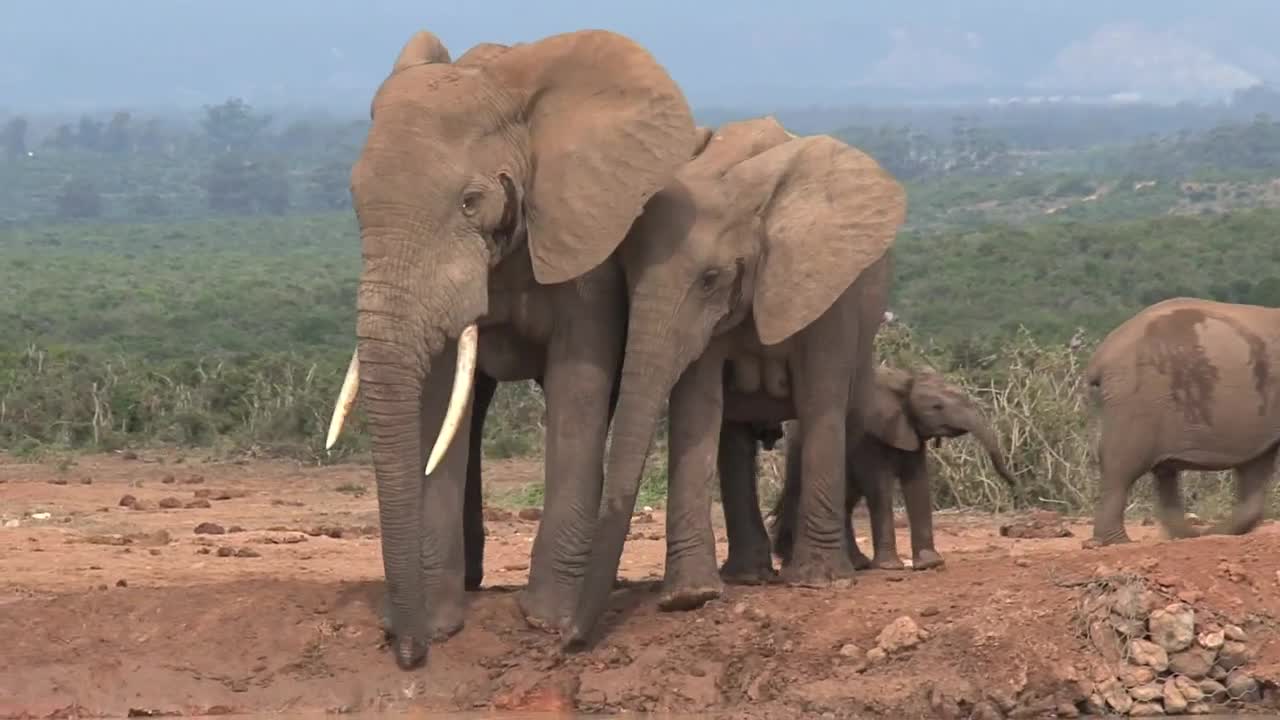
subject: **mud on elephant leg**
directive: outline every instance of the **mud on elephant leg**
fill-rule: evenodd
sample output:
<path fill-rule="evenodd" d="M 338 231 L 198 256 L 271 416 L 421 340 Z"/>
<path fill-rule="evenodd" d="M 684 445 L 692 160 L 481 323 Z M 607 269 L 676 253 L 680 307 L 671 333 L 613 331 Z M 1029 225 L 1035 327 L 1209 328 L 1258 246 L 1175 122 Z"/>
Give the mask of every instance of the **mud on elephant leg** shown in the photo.
<path fill-rule="evenodd" d="M 664 610 L 687 610 L 696 608 L 721 595 L 723 584 L 716 566 L 714 534 L 711 525 L 711 484 L 720 442 L 719 437 L 723 413 L 722 358 L 710 353 L 694 362 L 676 383 L 670 396 L 669 469 L 667 522 L 667 553 L 663 587 L 658 606 Z"/>
<path fill-rule="evenodd" d="M 912 569 L 918 571 L 941 567 L 945 565 L 945 561 L 935 547 L 932 520 L 932 501 L 929 481 L 927 460 L 924 449 L 911 454 L 905 461 L 902 468 L 901 484 L 910 531 L 912 550 Z"/>
<path fill-rule="evenodd" d="M 477 373 L 473 393 L 473 403 L 470 430 L 470 442 L 467 463 L 463 526 L 464 540 L 465 572 L 464 588 L 468 591 L 478 590 L 482 584 L 484 572 L 483 562 L 485 539 L 482 477 L 482 445 L 483 431 L 488 409 L 496 389 L 497 382 L 483 373 Z"/>
<path fill-rule="evenodd" d="M 728 584 L 755 585 L 773 582 L 777 578 L 772 562 L 769 540 L 760 511 L 756 471 L 757 439 L 750 424 L 726 421 L 721 426 L 718 459 L 722 504 L 728 539 L 728 557 L 720 569 L 721 578 Z"/>

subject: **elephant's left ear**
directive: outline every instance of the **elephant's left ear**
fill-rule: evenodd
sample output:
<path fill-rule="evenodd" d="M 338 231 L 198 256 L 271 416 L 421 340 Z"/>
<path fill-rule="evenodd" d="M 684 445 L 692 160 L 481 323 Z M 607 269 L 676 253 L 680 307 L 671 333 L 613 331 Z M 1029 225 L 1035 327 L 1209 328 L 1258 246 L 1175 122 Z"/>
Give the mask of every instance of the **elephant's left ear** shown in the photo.
<path fill-rule="evenodd" d="M 880 383 L 874 386 L 864 419 L 866 432 L 887 445 L 909 453 L 921 449 L 921 440 L 916 430 L 910 421 L 905 410 L 906 398 L 887 384 Z"/>
<path fill-rule="evenodd" d="M 744 202 L 752 203 L 763 224 L 765 243 L 752 305 L 759 339 L 766 345 L 778 344 L 817 319 L 851 286 L 860 274 L 886 254 L 906 216 L 906 199 L 903 187 L 868 155 L 829 136 L 819 135 L 793 139 L 736 165 L 726 176 L 726 181 Z"/>

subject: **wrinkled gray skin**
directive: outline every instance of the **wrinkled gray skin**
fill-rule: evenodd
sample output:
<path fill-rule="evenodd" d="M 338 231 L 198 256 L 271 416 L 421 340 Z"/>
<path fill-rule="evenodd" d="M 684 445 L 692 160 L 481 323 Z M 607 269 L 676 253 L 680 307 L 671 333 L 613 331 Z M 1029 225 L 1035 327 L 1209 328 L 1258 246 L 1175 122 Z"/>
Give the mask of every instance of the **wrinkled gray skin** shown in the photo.
<path fill-rule="evenodd" d="M 422 31 L 409 40 L 372 102 L 369 137 L 352 171 L 351 189 L 361 234 L 363 265 L 357 297 L 359 391 L 372 435 L 391 648 L 401 669 L 415 668 L 425 660 L 429 638 L 455 633 L 464 623 L 464 584 L 480 580 L 479 464 L 473 409 L 484 415 L 494 380 L 541 377 L 548 404 L 546 510 L 533 549 L 530 584 L 520 602 L 530 621 L 554 627 L 570 611 L 586 559 L 591 521 L 598 507 L 608 407 L 623 343 L 622 277 L 609 258 L 646 202 L 693 153 L 696 136 L 689 108 L 679 88 L 648 52 L 623 36 L 603 31 L 580 31 L 515 46 L 479 45 L 454 63 L 440 40 Z M 423 472 L 450 398 L 459 336 L 471 323 L 481 326 L 476 408 L 468 404 L 459 432 L 431 477 Z M 465 561 L 464 543 L 477 549 Z"/>
<path fill-rule="evenodd" d="M 975 402 L 962 389 L 932 372 L 913 373 L 883 366 L 877 369 L 875 386 L 864 421 L 865 431 L 861 438 L 849 438 L 847 462 L 846 535 L 851 559 L 855 567 L 900 570 L 906 567 L 897 553 L 893 505 L 894 488 L 900 484 L 908 517 L 912 547 L 912 568 L 920 571 L 945 564 L 933 543 L 932 508 L 926 449 L 928 443 L 972 433 L 985 450 L 997 473 L 1014 489 L 1016 482 L 1006 465 L 996 436 Z M 793 546 L 801 468 L 791 459 L 802 454 L 803 438 L 801 430 L 793 421 L 786 426 L 787 459 L 784 486 L 773 512 L 774 551 L 785 561 Z M 865 495 L 872 525 L 873 558 L 867 558 L 857 546 L 849 515 Z M 746 565 L 741 574 L 728 562 L 722 570 L 727 582 L 759 580 L 756 565 Z M 734 536 L 729 535 L 730 555 L 733 559 Z M 754 468 L 754 446 L 749 461 Z"/>
<path fill-rule="evenodd" d="M 646 459 L 664 402 L 669 399 L 669 482 L 666 573 L 659 605 L 665 609 L 693 608 L 721 594 L 711 523 L 709 482 L 714 474 L 722 419 L 778 422 L 797 416 L 813 432 L 803 454 L 804 480 L 799 504 L 808 522 L 784 575 L 809 584 L 853 575 L 854 570 L 843 547 L 844 464 L 848 409 L 859 404 L 872 385 L 872 341 L 885 310 L 891 270 L 890 247 L 906 213 L 903 188 L 868 156 L 828 136 L 794 138 L 770 117 L 722 126 L 699 156 L 682 168 L 675 181 L 652 199 L 619 250 L 630 294 L 627 346 L 606 471 L 604 499 L 580 602 L 564 644 L 571 650 L 585 645 L 606 606 L 615 578 Z M 735 366 L 732 391 L 725 392 L 725 363 Z"/>
<path fill-rule="evenodd" d="M 1206 529 L 1205 534 L 1244 534 L 1254 529 L 1264 516 L 1267 487 L 1273 477 L 1280 436 L 1280 309 L 1177 297 L 1149 306 L 1113 330 L 1096 349 L 1084 375 L 1099 407 L 1101 431 L 1097 449 L 1101 472 L 1101 495 L 1095 513 L 1093 535 L 1085 547 L 1130 542 L 1124 527 L 1124 512 L 1133 483 L 1149 471 L 1154 475 L 1159 519 L 1172 538 L 1188 538 L 1199 534 L 1187 521 L 1178 479 L 1178 472 L 1235 470 L 1237 501 L 1230 518 Z"/>

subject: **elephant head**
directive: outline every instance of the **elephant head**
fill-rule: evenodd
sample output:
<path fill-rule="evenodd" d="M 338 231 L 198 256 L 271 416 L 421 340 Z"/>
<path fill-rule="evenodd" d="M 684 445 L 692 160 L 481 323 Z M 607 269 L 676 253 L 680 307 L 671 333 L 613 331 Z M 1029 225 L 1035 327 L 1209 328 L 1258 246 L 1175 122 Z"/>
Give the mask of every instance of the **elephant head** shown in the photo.
<path fill-rule="evenodd" d="M 944 438 L 953 438 L 971 433 L 983 447 L 997 472 L 1011 487 L 1016 487 L 1016 481 L 1006 465 L 995 433 L 972 398 L 962 389 L 933 372 L 910 373 L 899 369 L 881 366 L 877 370 L 875 388 L 865 416 L 866 431 L 886 445 L 908 452 L 918 452 L 928 440 L 933 439 L 937 445 Z"/>
<path fill-rule="evenodd" d="M 886 254 L 906 213 L 904 189 L 869 156 L 829 136 L 795 138 L 771 117 L 728 124 L 717 131 L 700 154 L 680 169 L 672 183 L 654 196 L 619 250 L 631 298 L 622 378 L 606 470 L 605 499 L 589 579 L 569 645 L 578 644 L 603 609 L 599 583 L 613 580 L 647 455 L 663 405 L 681 374 L 707 349 L 712 339 L 750 321 L 763 345 L 779 344 L 817 319 L 853 284 L 858 275 Z"/>
<path fill-rule="evenodd" d="M 330 429 L 331 444 L 360 387 L 371 426 L 384 560 L 397 662 L 407 668 L 425 658 L 425 625 L 420 550 L 424 464 L 421 392 L 438 355 L 453 348 L 457 355 L 453 391 L 425 471 L 428 477 L 445 452 L 468 404 L 476 353 L 476 322 L 487 313 L 489 271 L 506 257 L 527 251 L 534 279 L 545 284 L 566 282 L 596 267 L 612 254 L 647 201 L 689 158 L 697 138 L 688 104 L 676 84 L 648 52 L 622 35 L 592 30 L 560 34 L 527 44 L 477 46 L 453 64 L 440 41 L 425 31 L 411 37 L 373 99 L 367 140 L 351 174 L 351 190 L 361 235 L 363 262 L 357 297 L 357 345 Z"/>

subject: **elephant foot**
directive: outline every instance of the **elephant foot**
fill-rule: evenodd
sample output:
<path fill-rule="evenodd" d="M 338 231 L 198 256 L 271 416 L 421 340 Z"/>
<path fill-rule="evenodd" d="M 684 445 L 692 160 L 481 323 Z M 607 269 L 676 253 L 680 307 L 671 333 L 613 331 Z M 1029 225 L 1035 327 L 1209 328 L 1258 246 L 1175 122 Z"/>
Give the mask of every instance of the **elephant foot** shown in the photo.
<path fill-rule="evenodd" d="M 856 571 L 847 553 L 839 548 L 824 549 L 806 548 L 797 543 L 791 563 L 784 565 L 781 575 L 784 582 L 789 585 L 822 588 L 837 582 L 847 584 L 852 582 Z"/>
<path fill-rule="evenodd" d="M 1096 535 L 1082 542 L 1082 549 L 1095 549 L 1107 546 L 1114 545 L 1131 543 L 1132 541 L 1124 530 L 1120 530 L 1119 532 L 1103 536 Z"/>
<path fill-rule="evenodd" d="M 719 572 L 722 580 L 726 583 L 732 585 L 757 585 L 776 583 L 778 575 L 772 564 L 768 551 L 754 554 L 754 559 L 744 561 L 743 556 L 731 555 L 721 567 Z"/>
<path fill-rule="evenodd" d="M 896 554 L 878 554 L 872 559 L 871 564 L 874 569 L 892 571 L 902 571 L 906 570 L 906 565 Z"/>
<path fill-rule="evenodd" d="M 428 610 L 427 627 L 427 638 L 423 642 L 432 641 L 437 642 L 446 640 L 459 632 L 465 625 L 465 610 L 460 602 L 435 604 Z M 411 640 L 416 643 L 418 639 L 410 638 L 402 642 L 392 628 L 389 598 L 383 597 L 381 611 L 381 625 L 384 632 L 389 638 L 393 638 L 392 643 L 399 659 L 402 644 Z"/>
<path fill-rule="evenodd" d="M 855 570 L 861 571 L 869 569 L 873 567 L 873 561 L 859 550 L 855 548 L 850 553 L 850 560 Z"/>
<path fill-rule="evenodd" d="M 483 574 L 475 576 L 468 575 L 464 577 L 464 590 L 467 592 L 475 592 L 480 590 L 482 584 Z"/>
<path fill-rule="evenodd" d="M 675 588 L 664 587 L 658 601 L 659 610 L 670 612 L 694 610 L 721 596 L 723 589 L 723 583 L 718 580 L 700 584 L 684 584 Z"/>
<path fill-rule="evenodd" d="M 935 550 L 931 549 L 926 549 L 915 553 L 913 558 L 912 565 L 913 571 L 919 571 L 943 567 L 945 562 L 941 555 Z"/>
<path fill-rule="evenodd" d="M 531 586 L 520 593 L 517 597 L 517 603 L 528 626 L 547 633 L 557 633 L 564 627 L 573 610 L 568 604 L 559 602 L 551 588 Z"/>

